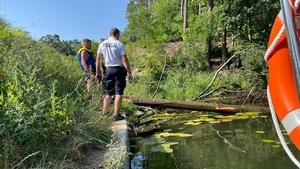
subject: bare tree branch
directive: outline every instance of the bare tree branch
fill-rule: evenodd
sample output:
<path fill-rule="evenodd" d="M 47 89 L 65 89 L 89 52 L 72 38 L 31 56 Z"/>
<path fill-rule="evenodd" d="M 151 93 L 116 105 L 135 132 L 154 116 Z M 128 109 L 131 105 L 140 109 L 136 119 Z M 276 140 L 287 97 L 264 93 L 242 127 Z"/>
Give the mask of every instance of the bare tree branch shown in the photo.
<path fill-rule="evenodd" d="M 201 93 L 202 94 L 200 94 L 194 99 L 192 100 L 195 101 L 197 100 L 208 91 L 215 81 L 220 71 L 234 58 L 239 54 L 243 52 L 244 50 L 241 51 L 236 53 L 227 60 L 215 73 L 214 77 L 213 78 L 209 84 Z"/>
<path fill-rule="evenodd" d="M 152 96 L 153 99 L 156 95 L 160 87 L 162 79 L 164 75 L 166 70 L 167 60 L 167 55 L 165 55 L 165 60 L 162 72 L 161 71 L 161 75 L 159 81 L 159 82 L 155 91 Z"/>
<path fill-rule="evenodd" d="M 255 87 L 252 87 L 247 96 L 245 100 L 244 100 L 242 104 L 244 105 L 249 98 L 253 91 L 254 91 Z"/>
<path fill-rule="evenodd" d="M 241 78 L 239 77 L 231 83 L 223 86 L 220 86 L 214 89 L 208 93 L 206 94 L 201 95 L 203 96 L 198 97 L 198 100 L 202 99 L 209 96 L 210 95 L 217 91 L 221 89 L 227 88 L 227 87 L 231 86 Z"/>

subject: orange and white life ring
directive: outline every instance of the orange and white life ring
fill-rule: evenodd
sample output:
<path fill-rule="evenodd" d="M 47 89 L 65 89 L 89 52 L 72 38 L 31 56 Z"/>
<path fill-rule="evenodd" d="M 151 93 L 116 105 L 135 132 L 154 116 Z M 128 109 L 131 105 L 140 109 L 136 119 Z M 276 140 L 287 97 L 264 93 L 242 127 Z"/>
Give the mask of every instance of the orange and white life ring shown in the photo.
<path fill-rule="evenodd" d="M 279 119 L 289 135 L 291 139 L 298 149 L 300 150 L 300 103 L 298 97 L 295 78 L 294 77 L 292 64 L 285 31 L 283 19 L 282 12 L 280 12 L 276 19 L 272 29 L 269 41 L 269 48 L 266 54 L 265 58 L 268 64 L 269 68 L 269 80 L 268 82 L 270 99 L 278 118 Z M 292 0 L 290 3 L 294 21 L 300 23 L 297 21 L 300 15 L 299 1 Z M 300 32 L 300 26 L 298 29 L 298 35 Z"/>

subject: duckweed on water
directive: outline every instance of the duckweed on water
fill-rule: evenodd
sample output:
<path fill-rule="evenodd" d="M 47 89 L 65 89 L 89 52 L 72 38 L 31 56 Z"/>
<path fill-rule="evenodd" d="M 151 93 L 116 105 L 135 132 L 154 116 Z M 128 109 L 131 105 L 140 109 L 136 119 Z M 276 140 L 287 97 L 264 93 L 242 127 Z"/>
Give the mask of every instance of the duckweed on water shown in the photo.
<path fill-rule="evenodd" d="M 217 124 L 221 122 L 219 121 L 211 121 L 208 123 L 213 124 Z"/>
<path fill-rule="evenodd" d="M 279 145 L 274 145 L 271 147 L 275 148 L 279 148 L 281 146 Z"/>
<path fill-rule="evenodd" d="M 157 133 L 159 134 L 155 134 L 154 137 L 158 139 L 162 137 L 189 137 L 194 136 L 192 134 L 182 133 Z"/>
<path fill-rule="evenodd" d="M 265 143 L 275 143 L 275 141 L 273 140 L 267 139 L 263 139 L 262 142 Z"/>
<path fill-rule="evenodd" d="M 214 118 L 210 118 L 206 117 L 208 118 L 205 118 L 193 119 L 189 121 L 198 122 L 204 122 L 215 121 L 215 119 Z"/>
<path fill-rule="evenodd" d="M 257 134 L 264 134 L 266 132 L 262 131 L 256 131 Z"/>
<path fill-rule="evenodd" d="M 224 115 L 216 114 L 218 115 L 213 115 L 213 116 L 205 114 L 198 115 L 200 118 L 188 120 L 183 121 L 181 122 L 185 124 L 183 125 L 189 125 L 194 126 L 202 124 L 202 122 L 207 122 L 211 124 L 215 124 L 227 122 L 231 122 L 234 120 L 246 120 L 246 119 L 259 117 L 261 117 L 257 115 L 261 113 L 259 112 L 244 112 L 246 113 L 239 112 L 241 113 L 237 113 L 234 115 L 227 115 L 229 116 Z M 259 132 L 258 134 L 264 134 Z"/>
<path fill-rule="evenodd" d="M 236 115 L 243 116 L 256 116 L 260 114 L 260 112 L 238 112 L 240 113 L 236 113 Z"/>
<path fill-rule="evenodd" d="M 191 121 L 187 122 L 183 125 L 188 125 L 195 126 L 199 125 L 203 122 L 196 122 Z"/>
<path fill-rule="evenodd" d="M 174 152 L 172 151 L 174 150 L 170 148 L 172 147 L 170 146 L 175 145 L 179 144 L 179 142 L 168 142 L 170 143 L 166 143 L 158 145 L 154 147 L 152 147 L 150 151 L 155 152 L 170 153 Z"/>
<path fill-rule="evenodd" d="M 236 119 L 238 119 L 245 120 L 251 118 L 249 116 L 243 115 L 241 116 L 237 116 Z"/>
<path fill-rule="evenodd" d="M 218 121 L 223 122 L 232 122 L 234 120 L 230 119 L 221 119 Z"/>
<path fill-rule="evenodd" d="M 213 116 L 218 119 L 223 119 L 234 118 L 236 116 L 229 116 L 219 115 L 215 115 L 217 116 Z"/>

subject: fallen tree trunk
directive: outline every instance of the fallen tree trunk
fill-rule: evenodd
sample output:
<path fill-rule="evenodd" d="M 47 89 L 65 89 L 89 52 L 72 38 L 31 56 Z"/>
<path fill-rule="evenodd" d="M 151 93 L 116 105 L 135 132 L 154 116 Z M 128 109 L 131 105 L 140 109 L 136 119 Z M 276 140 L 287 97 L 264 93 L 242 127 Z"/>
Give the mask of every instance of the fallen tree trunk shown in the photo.
<path fill-rule="evenodd" d="M 269 108 L 265 107 L 252 106 L 242 105 L 226 105 L 209 103 L 201 102 L 194 102 L 188 101 L 174 100 L 158 99 L 138 98 L 130 97 L 126 96 L 122 98 L 126 100 L 131 100 L 133 104 L 141 106 L 158 107 L 164 108 L 183 109 L 190 110 L 203 111 L 207 111 L 223 113 L 228 113 L 247 112 L 269 112 Z"/>

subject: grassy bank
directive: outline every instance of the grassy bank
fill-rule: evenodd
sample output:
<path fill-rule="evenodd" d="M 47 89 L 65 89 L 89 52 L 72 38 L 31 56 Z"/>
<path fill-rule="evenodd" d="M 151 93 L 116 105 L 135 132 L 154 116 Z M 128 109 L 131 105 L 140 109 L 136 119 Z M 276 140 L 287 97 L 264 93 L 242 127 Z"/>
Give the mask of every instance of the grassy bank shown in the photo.
<path fill-rule="evenodd" d="M 84 160 L 86 152 L 90 149 L 104 149 L 111 141 L 112 133 L 109 127 L 111 123 L 111 118 L 101 114 L 101 106 L 102 95 L 99 87 L 93 90 L 94 98 L 90 103 L 85 101 L 85 85 L 83 81 L 80 81 L 82 75 L 75 57 L 67 57 L 59 53 L 52 48 L 35 41 L 30 38 L 27 33 L 12 27 L 1 21 L 0 26 L 0 114 L 0 168 L 79 168 L 79 162 Z"/>

